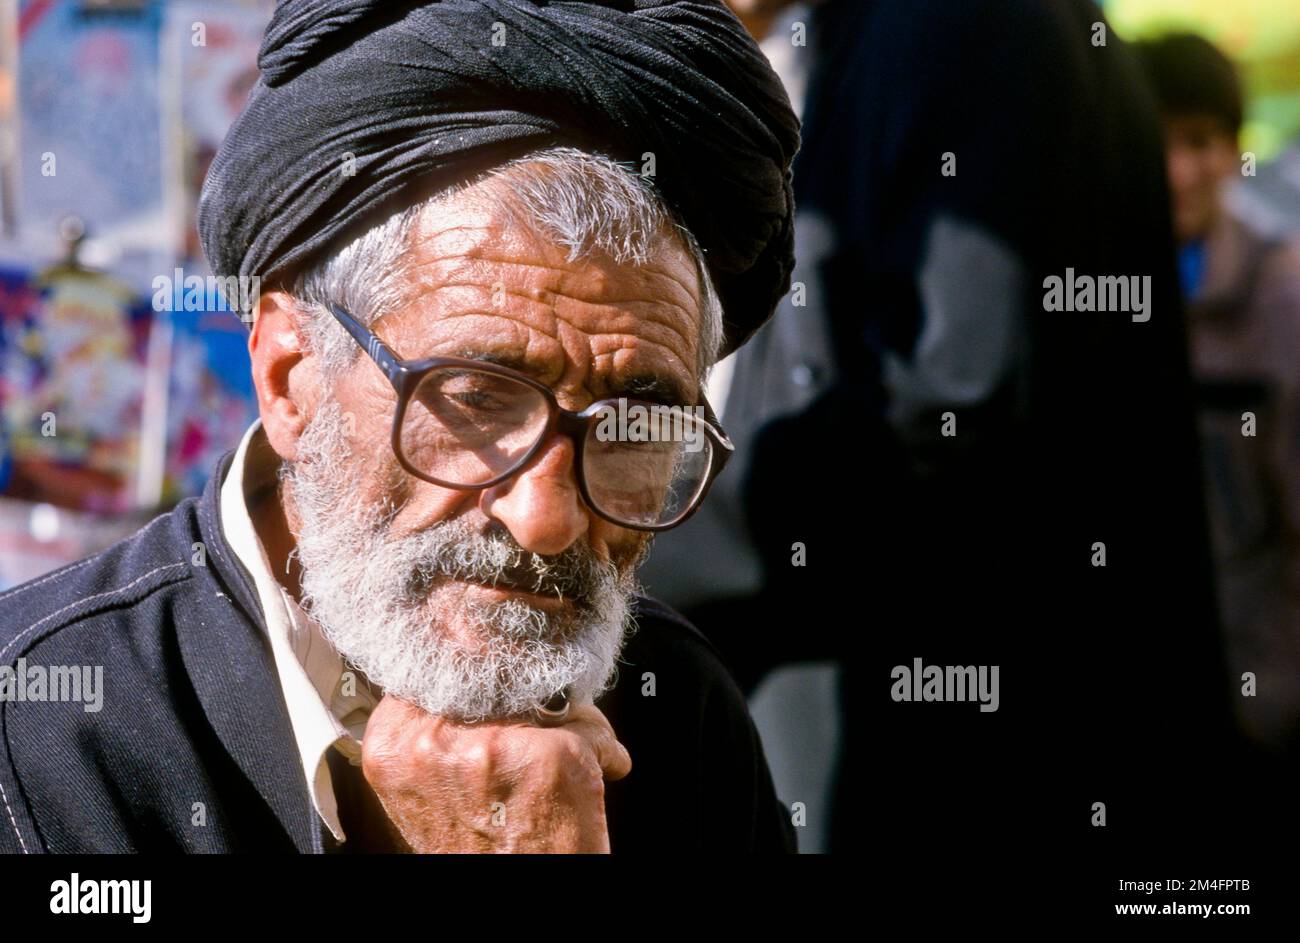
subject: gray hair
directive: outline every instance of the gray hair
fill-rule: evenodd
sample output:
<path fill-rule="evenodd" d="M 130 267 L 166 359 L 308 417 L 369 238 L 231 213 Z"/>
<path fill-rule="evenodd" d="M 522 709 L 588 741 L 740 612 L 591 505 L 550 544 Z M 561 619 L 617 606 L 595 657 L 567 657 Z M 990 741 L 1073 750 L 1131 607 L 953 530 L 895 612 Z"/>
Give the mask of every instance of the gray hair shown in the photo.
<path fill-rule="evenodd" d="M 531 226 L 537 232 L 568 248 L 568 261 L 577 261 L 600 249 L 619 263 L 644 264 L 652 256 L 656 241 L 665 230 L 673 233 L 695 262 L 701 289 L 701 331 L 697 369 L 702 381 L 717 357 L 723 338 L 723 311 L 701 246 L 649 182 L 609 158 L 568 147 L 552 147 L 514 159 L 473 180 L 448 188 L 395 214 L 300 272 L 287 290 L 296 300 L 310 348 L 321 359 L 323 376 L 333 377 L 354 361 L 361 350 L 327 310 L 330 303 L 339 304 L 366 326 L 406 302 L 407 284 L 403 262 L 411 235 L 424 215 L 444 207 L 469 188 L 490 180 L 501 186 L 485 190 L 488 201 L 507 211 L 509 218 Z"/>

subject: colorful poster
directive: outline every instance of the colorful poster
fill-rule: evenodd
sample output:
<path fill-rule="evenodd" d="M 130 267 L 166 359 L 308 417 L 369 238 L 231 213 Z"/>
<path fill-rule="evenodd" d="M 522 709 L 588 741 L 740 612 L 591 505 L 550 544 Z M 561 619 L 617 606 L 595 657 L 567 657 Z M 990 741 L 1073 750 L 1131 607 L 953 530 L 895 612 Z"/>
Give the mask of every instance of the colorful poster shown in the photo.
<path fill-rule="evenodd" d="M 231 311 L 175 312 L 157 314 L 161 331 L 165 319 L 171 339 L 171 364 L 167 416 L 167 452 L 163 498 L 171 502 L 201 491 L 221 454 L 235 447 L 247 426 L 257 415 L 247 349 L 248 330 Z"/>
<path fill-rule="evenodd" d="M 0 332 L 0 403 L 11 466 L 6 491 L 17 496 L 69 508 L 117 513 L 135 507 L 135 483 L 141 457 L 140 419 L 151 314 L 147 300 L 113 277 L 67 262 L 32 276 L 11 270 L 0 277 L 4 320 Z"/>
<path fill-rule="evenodd" d="M 120 271 L 119 259 L 130 254 L 145 256 L 167 247 L 162 220 L 163 197 L 157 38 L 159 11 L 152 3 L 133 13 L 93 14 L 81 3 L 28 0 L 20 6 L 18 87 L 21 161 L 20 234 L 28 259 L 57 259 L 61 249 L 58 233 L 60 223 L 70 212 L 83 219 L 90 239 L 112 248 L 113 258 L 84 256 L 91 264 Z"/>

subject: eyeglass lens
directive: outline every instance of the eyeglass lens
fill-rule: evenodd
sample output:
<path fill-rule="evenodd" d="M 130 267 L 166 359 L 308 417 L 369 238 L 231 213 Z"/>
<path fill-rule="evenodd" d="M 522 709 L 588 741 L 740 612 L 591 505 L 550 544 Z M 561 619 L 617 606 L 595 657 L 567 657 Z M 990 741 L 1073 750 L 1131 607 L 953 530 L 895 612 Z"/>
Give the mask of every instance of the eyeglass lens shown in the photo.
<path fill-rule="evenodd" d="M 459 367 L 438 368 L 425 375 L 410 396 L 399 432 L 400 449 L 407 463 L 430 477 L 451 485 L 474 486 L 515 470 L 546 430 L 549 413 L 548 399 L 536 388 L 503 375 Z M 598 416 L 612 421 L 590 423 L 583 447 L 583 471 L 590 501 L 600 513 L 632 526 L 657 526 L 674 521 L 690 510 L 705 486 L 712 460 L 712 445 L 695 416 L 679 410 L 667 421 L 619 431 L 612 405 Z"/>

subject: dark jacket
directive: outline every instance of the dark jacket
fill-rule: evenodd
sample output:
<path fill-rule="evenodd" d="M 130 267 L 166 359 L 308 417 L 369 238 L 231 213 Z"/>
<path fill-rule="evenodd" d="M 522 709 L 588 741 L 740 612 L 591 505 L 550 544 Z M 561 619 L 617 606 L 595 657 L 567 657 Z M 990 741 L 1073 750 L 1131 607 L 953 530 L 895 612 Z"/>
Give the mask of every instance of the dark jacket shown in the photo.
<path fill-rule="evenodd" d="M 0 595 L 0 666 L 103 666 L 102 709 L 88 713 L 83 703 L 6 699 L 0 707 L 0 852 L 323 852 L 327 832 L 311 805 L 256 592 L 221 531 L 218 495 L 234 452 L 225 454 L 201 498 L 191 498 L 108 550 Z M 706 640 L 685 620 L 659 603 L 638 601 L 638 629 L 624 650 L 617 685 L 598 702 L 634 759 L 629 777 L 607 786 L 606 806 L 613 852 L 692 849 L 787 852 L 795 847 L 790 814 L 778 801 L 745 700 Z M 655 696 L 643 696 L 646 671 L 654 674 Z"/>
<path fill-rule="evenodd" d="M 1204 279 L 1189 305 L 1192 364 L 1198 395 L 1198 410 L 1220 609 L 1225 626 L 1232 677 L 1251 671 L 1258 675 L 1259 689 L 1256 697 L 1235 699 L 1240 721 L 1257 741 L 1300 754 L 1300 590 L 1300 243 L 1264 235 L 1224 212 L 1207 237 Z M 1252 435 L 1242 434 L 1246 413 L 1253 414 L 1257 426 Z"/>

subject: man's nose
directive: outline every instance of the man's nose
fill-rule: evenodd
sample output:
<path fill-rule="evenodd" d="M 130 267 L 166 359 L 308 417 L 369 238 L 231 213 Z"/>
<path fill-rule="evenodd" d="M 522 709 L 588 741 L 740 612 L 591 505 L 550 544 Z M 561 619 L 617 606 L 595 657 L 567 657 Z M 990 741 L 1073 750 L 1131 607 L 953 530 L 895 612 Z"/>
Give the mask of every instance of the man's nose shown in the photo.
<path fill-rule="evenodd" d="M 557 435 L 542 448 L 527 466 L 505 482 L 482 492 L 479 503 L 480 510 L 487 516 L 505 525 L 519 544 L 526 550 L 543 555 L 559 554 L 587 532 L 589 525 L 588 512 L 581 499 L 576 480 L 574 447 L 570 439 Z"/>

